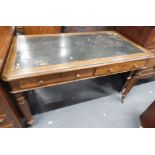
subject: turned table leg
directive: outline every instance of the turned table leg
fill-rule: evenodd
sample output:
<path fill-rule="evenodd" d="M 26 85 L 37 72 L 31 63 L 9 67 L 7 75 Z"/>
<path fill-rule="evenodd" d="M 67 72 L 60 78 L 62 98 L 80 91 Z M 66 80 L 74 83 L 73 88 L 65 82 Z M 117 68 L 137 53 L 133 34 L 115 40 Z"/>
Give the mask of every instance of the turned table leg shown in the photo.
<path fill-rule="evenodd" d="M 136 75 L 138 71 L 134 71 L 132 72 L 131 72 L 127 79 L 127 80 L 124 85 L 121 91 L 122 95 L 122 103 L 123 103 L 125 98 L 133 86 L 133 84 L 134 86 L 137 81 Z"/>
<path fill-rule="evenodd" d="M 32 115 L 31 114 L 28 103 L 23 92 L 19 92 L 21 93 L 17 93 L 15 94 L 16 100 L 23 115 L 26 119 L 27 123 L 27 125 L 31 126 L 33 123 Z"/>

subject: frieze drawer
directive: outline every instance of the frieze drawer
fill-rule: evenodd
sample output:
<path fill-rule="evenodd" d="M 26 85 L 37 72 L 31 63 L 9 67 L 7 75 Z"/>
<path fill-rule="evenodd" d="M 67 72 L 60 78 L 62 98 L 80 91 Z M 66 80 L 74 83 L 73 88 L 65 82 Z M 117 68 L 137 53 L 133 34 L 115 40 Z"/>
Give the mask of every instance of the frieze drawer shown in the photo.
<path fill-rule="evenodd" d="M 146 63 L 146 61 L 135 61 L 137 62 L 132 62 L 128 63 L 128 62 L 123 64 L 123 65 L 118 64 L 114 64 L 101 67 L 97 68 L 95 74 L 96 76 L 105 75 L 109 75 L 121 72 L 125 72 L 135 70 L 137 70 L 144 67 Z"/>

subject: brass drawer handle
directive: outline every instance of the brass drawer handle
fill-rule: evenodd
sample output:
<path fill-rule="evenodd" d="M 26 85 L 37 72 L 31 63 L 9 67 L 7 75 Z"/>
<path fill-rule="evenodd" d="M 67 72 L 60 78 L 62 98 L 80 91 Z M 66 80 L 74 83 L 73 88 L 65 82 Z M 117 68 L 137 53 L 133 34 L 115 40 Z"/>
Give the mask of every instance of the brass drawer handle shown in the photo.
<path fill-rule="evenodd" d="M 81 75 L 77 73 L 76 76 L 78 78 L 82 77 L 81 76 Z"/>
<path fill-rule="evenodd" d="M 107 69 L 108 73 L 113 73 L 114 72 L 113 69 L 108 69 L 108 71 Z"/>
<path fill-rule="evenodd" d="M 139 69 L 139 66 L 138 65 L 134 65 L 133 68 L 134 69 Z"/>
<path fill-rule="evenodd" d="M 39 83 L 41 85 L 45 82 L 42 80 L 40 80 Z"/>
<path fill-rule="evenodd" d="M 0 123 L 3 123 L 5 120 L 5 118 L 0 118 Z"/>

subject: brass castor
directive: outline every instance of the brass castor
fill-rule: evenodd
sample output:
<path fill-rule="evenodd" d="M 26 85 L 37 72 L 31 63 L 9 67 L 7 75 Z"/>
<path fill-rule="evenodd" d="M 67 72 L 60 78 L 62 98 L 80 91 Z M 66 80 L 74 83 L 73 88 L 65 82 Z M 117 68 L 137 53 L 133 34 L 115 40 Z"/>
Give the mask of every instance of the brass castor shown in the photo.
<path fill-rule="evenodd" d="M 26 127 L 31 127 L 33 124 L 33 120 L 28 121 L 26 123 Z"/>

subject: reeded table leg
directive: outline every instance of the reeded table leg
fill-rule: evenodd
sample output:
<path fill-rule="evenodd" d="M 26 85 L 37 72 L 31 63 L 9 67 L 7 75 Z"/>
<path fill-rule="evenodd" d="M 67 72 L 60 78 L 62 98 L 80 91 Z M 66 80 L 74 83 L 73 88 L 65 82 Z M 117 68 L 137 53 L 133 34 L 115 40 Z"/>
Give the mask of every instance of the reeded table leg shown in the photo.
<path fill-rule="evenodd" d="M 33 123 L 32 115 L 31 114 L 28 103 L 23 92 L 19 92 L 21 93 L 17 93 L 15 94 L 16 100 L 20 108 L 23 115 L 26 119 L 27 121 L 27 125 L 31 126 Z"/>

